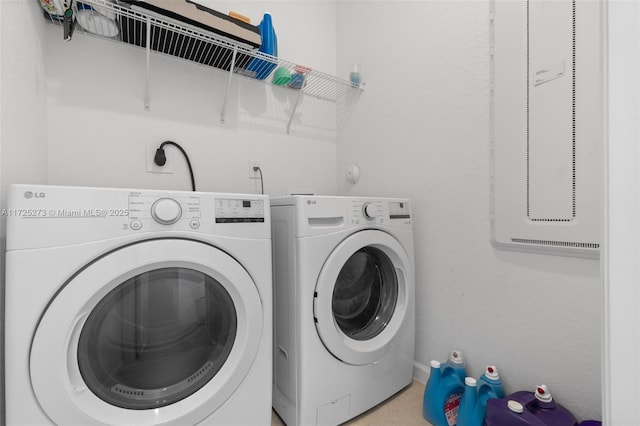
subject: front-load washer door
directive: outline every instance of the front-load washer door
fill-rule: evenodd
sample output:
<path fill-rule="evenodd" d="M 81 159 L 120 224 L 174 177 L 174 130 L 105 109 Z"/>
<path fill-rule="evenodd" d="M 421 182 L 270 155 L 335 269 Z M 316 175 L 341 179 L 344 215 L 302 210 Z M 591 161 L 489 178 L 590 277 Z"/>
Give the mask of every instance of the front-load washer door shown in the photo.
<path fill-rule="evenodd" d="M 366 230 L 353 234 L 339 244 L 332 252 L 324 264 L 318 279 L 314 296 L 314 315 L 318 334 L 324 345 L 335 357 L 348 364 L 361 365 L 373 363 L 385 355 L 394 342 L 404 322 L 410 301 L 409 297 L 413 288 L 413 273 L 409 258 L 400 243 L 384 231 Z"/>
<path fill-rule="evenodd" d="M 263 331 L 263 315 L 260 295 L 249 273 L 230 255 L 208 244 L 182 239 L 156 239 L 126 246 L 100 257 L 73 276 L 50 302 L 39 323 L 33 339 L 30 358 L 30 367 L 32 386 L 40 406 L 53 423 L 63 425 L 119 425 L 196 424 L 217 410 L 242 383 L 256 356 Z"/>

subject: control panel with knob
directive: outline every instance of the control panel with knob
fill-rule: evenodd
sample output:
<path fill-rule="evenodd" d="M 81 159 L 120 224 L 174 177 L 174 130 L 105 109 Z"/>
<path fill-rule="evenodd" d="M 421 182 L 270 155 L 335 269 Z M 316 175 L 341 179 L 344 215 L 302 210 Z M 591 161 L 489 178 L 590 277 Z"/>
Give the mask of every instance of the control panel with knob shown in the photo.
<path fill-rule="evenodd" d="M 368 202 L 364 202 L 362 209 L 362 212 L 365 218 L 368 219 L 375 219 L 378 214 L 378 210 L 376 205 L 372 203 Z"/>
<path fill-rule="evenodd" d="M 182 208 L 179 202 L 171 198 L 159 198 L 151 205 L 151 217 L 158 223 L 164 225 L 170 225 L 175 223 L 182 217 Z"/>
<path fill-rule="evenodd" d="M 397 228 L 407 229 L 411 227 L 411 220 L 410 201 L 406 199 L 392 198 L 380 198 L 380 199 L 356 197 L 350 200 L 349 217 L 350 226 L 391 226 Z"/>
<path fill-rule="evenodd" d="M 123 222 L 121 226 L 123 233 L 133 232 L 138 233 L 162 230 L 181 231 L 207 233 L 217 232 L 237 235 L 237 231 L 223 230 L 244 223 L 265 223 L 268 219 L 269 202 L 262 196 L 250 197 L 240 194 L 223 194 L 188 192 L 179 191 L 169 192 L 132 190 L 128 194 L 128 217 L 122 217 Z"/>

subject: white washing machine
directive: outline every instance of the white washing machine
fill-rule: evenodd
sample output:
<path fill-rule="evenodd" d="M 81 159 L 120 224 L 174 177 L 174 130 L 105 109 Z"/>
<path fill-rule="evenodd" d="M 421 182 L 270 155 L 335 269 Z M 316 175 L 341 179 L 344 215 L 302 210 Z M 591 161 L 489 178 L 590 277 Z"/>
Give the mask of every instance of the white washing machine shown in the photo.
<path fill-rule="evenodd" d="M 9 189 L 7 232 L 6 275 L 6 422 L 10 425 L 269 425 L 271 417 L 272 355 L 272 280 L 269 200 L 266 196 L 193 192 L 17 185 Z"/>
<path fill-rule="evenodd" d="M 287 425 L 334 425 L 342 423 L 373 407 L 410 384 L 413 376 L 414 344 L 414 263 L 412 222 L 410 201 L 403 199 L 359 198 L 308 196 L 293 196 L 271 199 L 274 269 L 274 373 L 273 406 Z"/>

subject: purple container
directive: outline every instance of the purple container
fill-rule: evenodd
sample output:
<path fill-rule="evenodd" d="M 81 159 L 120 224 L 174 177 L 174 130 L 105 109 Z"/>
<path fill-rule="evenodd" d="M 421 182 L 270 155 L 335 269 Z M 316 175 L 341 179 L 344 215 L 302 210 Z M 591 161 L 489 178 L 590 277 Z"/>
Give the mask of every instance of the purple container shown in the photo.
<path fill-rule="evenodd" d="M 535 392 L 525 391 L 516 392 L 500 399 L 490 399 L 487 401 L 486 422 L 486 426 L 578 426 L 577 420 L 567 409 L 553 401 L 551 395 L 545 385 L 541 385 L 536 388 Z"/>

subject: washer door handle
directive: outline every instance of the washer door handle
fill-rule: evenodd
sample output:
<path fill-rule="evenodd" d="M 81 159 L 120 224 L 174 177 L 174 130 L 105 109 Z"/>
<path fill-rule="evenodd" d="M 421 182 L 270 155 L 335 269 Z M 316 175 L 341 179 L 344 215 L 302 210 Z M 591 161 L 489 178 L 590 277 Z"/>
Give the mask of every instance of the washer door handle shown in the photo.
<path fill-rule="evenodd" d="M 83 392 L 88 389 L 81 375 L 78 365 L 78 357 L 77 350 L 81 332 L 86 319 L 88 317 L 88 313 L 84 313 L 75 319 L 72 328 L 67 350 L 67 371 L 72 387 L 75 392 Z"/>
<path fill-rule="evenodd" d="M 288 353 L 282 346 L 278 345 L 278 351 L 279 355 L 283 357 L 284 359 L 288 360 L 289 356 Z"/>

